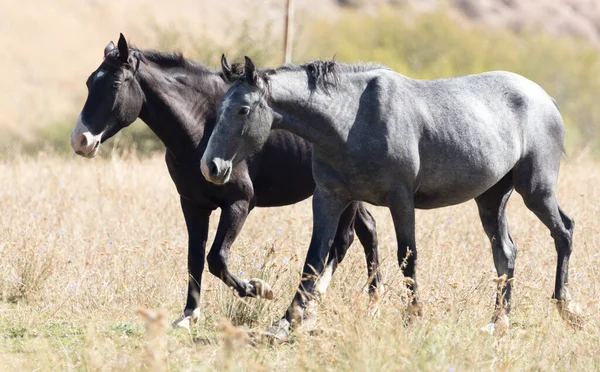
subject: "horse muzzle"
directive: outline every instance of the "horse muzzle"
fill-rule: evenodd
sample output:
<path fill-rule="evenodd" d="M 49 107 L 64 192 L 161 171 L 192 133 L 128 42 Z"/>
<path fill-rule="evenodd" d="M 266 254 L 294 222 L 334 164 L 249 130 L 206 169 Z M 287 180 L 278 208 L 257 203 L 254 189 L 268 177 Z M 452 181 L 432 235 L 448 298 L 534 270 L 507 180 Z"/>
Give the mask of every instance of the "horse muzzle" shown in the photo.
<path fill-rule="evenodd" d="M 97 135 L 93 135 L 83 122 L 80 116 L 74 129 L 71 134 L 71 141 L 70 139 L 71 146 L 76 154 L 88 158 L 92 158 L 96 156 L 98 152 L 101 142 L 102 133 Z"/>
<path fill-rule="evenodd" d="M 212 160 L 208 161 L 203 157 L 201 161 L 201 169 L 202 173 L 206 180 L 212 183 L 220 185 L 226 183 L 230 180 L 232 171 L 232 162 L 224 160 L 220 158 L 213 158 Z"/>

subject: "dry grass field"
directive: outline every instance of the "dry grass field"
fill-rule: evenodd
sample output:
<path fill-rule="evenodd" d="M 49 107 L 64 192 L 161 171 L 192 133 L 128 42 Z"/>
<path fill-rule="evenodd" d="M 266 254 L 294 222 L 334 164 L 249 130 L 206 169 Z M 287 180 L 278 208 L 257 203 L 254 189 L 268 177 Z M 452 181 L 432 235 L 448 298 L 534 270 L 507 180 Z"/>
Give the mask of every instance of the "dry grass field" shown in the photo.
<path fill-rule="evenodd" d="M 355 242 L 319 306 L 316 326 L 298 331 L 287 345 L 270 345 L 253 336 L 282 314 L 293 294 L 310 237 L 311 214 L 309 201 L 290 207 L 254 210 L 233 249 L 232 266 L 245 277 L 262 277 L 272 285 L 276 296 L 273 301 L 237 299 L 220 281 L 204 273 L 201 320 L 189 331 L 165 326 L 182 312 L 186 287 L 186 234 L 175 190 L 160 156 L 140 161 L 136 157 L 88 160 L 72 158 L 41 157 L 0 163 L 0 369 L 5 370 L 181 370 L 441 370 L 600 370 L 600 333 L 598 315 L 600 308 L 600 165 L 577 158 L 563 164 L 558 192 L 563 208 L 577 220 L 569 287 L 589 318 L 583 330 L 573 330 L 562 322 L 550 298 L 553 287 L 556 255 L 549 233 L 514 194 L 509 207 L 509 222 L 519 250 L 510 332 L 500 338 L 479 332 L 492 315 L 495 272 L 489 245 L 480 225 L 474 203 L 432 211 L 417 212 L 417 235 L 420 258 L 419 277 L 426 313 L 421 322 L 408 327 L 402 326 L 404 302 L 391 220 L 386 209 L 371 207 L 377 221 L 386 287 L 374 316 L 369 310 L 366 289 L 366 267 L 360 245 Z M 147 332 L 141 310 L 160 311 Z M 219 212 L 215 212 L 211 227 L 211 238 Z"/>
<path fill-rule="evenodd" d="M 490 336 L 479 331 L 492 317 L 496 278 L 490 245 L 481 227 L 474 202 L 438 210 L 417 212 L 418 274 L 425 315 L 418 323 L 404 327 L 406 296 L 396 256 L 396 244 L 392 221 L 386 208 L 369 207 L 377 220 L 385 290 L 373 308 L 369 302 L 365 260 L 359 242 L 354 243 L 317 309 L 316 323 L 299 329 L 287 344 L 271 345 L 258 335 L 285 311 L 296 289 L 311 234 L 312 217 L 309 199 L 294 206 L 253 211 L 232 250 L 231 268 L 245 278 L 259 277 L 272 284 L 275 300 L 238 299 L 223 283 L 205 270 L 200 319 L 190 330 L 169 327 L 182 312 L 187 292 L 187 235 L 176 192 L 161 156 L 138 147 L 141 156 L 104 150 L 103 157 L 89 161 L 70 153 L 62 157 L 59 150 L 68 146 L 67 132 L 85 102 L 85 78 L 100 63 L 102 48 L 122 32 L 138 47 L 185 51 L 186 55 L 215 66 L 222 52 L 260 54 L 273 65 L 279 63 L 284 0 L 177 0 L 173 1 L 135 0 L 116 2 L 65 0 L 42 2 L 8 0 L 0 2 L 0 42 L 6 52 L 0 63 L 3 75 L 0 92 L 0 371 L 272 370 L 425 371 L 492 370 L 600 370 L 600 163 L 591 160 L 597 150 L 591 146 L 600 120 L 596 107 L 600 36 L 600 2 L 588 0 L 310 0 L 296 1 L 296 61 L 338 53 L 353 61 L 367 57 L 425 77 L 449 76 L 467 65 L 470 73 L 486 67 L 518 69 L 554 92 L 565 114 L 574 159 L 563 164 L 558 192 L 562 207 L 576 222 L 569 289 L 586 314 L 584 329 L 574 330 L 561 320 L 552 301 L 556 255 L 550 233 L 524 206 L 519 195 L 513 194 L 508 217 L 518 252 L 510 330 L 504 336 Z M 414 32 L 407 37 L 380 38 L 378 33 L 401 36 L 397 29 Z M 211 221 L 210 246 L 220 213 L 216 210 Z M 557 40 L 531 36 L 541 30 Z M 52 156 L 40 151 L 40 144 L 46 144 Z M 112 145 L 124 145 L 118 136 Z M 451 16 L 436 16 L 436 9 Z M 372 23 L 362 15 L 377 17 Z M 422 20 L 416 15 L 432 13 Z"/>

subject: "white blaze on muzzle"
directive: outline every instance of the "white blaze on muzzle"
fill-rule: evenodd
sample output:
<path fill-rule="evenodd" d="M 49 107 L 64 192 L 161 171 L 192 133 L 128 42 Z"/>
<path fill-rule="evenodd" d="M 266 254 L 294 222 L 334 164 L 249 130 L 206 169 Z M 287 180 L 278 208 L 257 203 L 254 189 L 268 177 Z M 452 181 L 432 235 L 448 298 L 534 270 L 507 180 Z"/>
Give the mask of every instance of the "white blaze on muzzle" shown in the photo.
<path fill-rule="evenodd" d="M 76 125 L 71 134 L 71 145 L 76 154 L 89 158 L 92 158 L 96 156 L 100 146 L 102 136 L 103 132 L 94 136 L 83 122 L 81 114 L 79 116 Z"/>

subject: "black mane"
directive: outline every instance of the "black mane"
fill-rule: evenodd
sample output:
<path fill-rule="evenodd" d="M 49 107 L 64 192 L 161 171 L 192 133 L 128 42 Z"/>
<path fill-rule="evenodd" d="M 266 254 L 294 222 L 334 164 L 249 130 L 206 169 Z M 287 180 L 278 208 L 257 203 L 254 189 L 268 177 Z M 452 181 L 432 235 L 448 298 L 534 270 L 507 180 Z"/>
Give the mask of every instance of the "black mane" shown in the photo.
<path fill-rule="evenodd" d="M 151 49 L 142 50 L 130 45 L 130 54 L 145 64 L 151 63 L 163 69 L 180 69 L 195 73 L 216 73 L 217 71 L 206 66 L 185 58 L 183 54 L 180 52 L 173 53 L 163 52 Z M 105 62 L 111 65 L 120 65 L 118 50 L 115 50 L 105 57 Z"/>
<path fill-rule="evenodd" d="M 181 52 L 171 53 L 162 52 L 155 50 L 147 49 L 149 50 L 142 50 L 132 49 L 134 50 L 145 59 L 146 63 L 150 62 L 166 69 L 171 68 L 181 69 L 203 73 L 213 73 L 217 71 L 206 66 L 185 58 Z"/>

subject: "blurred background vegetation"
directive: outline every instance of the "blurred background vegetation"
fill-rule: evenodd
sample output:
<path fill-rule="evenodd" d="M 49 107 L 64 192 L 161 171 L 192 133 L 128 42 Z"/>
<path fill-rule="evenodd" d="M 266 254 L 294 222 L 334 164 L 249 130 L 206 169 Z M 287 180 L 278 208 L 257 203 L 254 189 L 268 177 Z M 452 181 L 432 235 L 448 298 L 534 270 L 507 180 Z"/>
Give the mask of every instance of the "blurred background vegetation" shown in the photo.
<path fill-rule="evenodd" d="M 476 23 L 466 23 L 451 14 L 447 6 L 440 6 L 431 11 L 418 12 L 405 5 L 381 5 L 370 11 L 355 9 L 353 1 L 350 7 L 344 9 L 335 17 L 316 17 L 296 25 L 296 37 L 294 41 L 294 63 L 301 63 L 314 58 L 330 58 L 335 55 L 338 61 L 377 61 L 411 77 L 425 79 L 454 76 L 492 70 L 506 70 L 518 73 L 538 83 L 558 102 L 567 127 L 566 147 L 569 154 L 593 153 L 598 156 L 600 147 L 600 107 L 596 102 L 600 92 L 600 51 L 597 43 L 583 37 L 555 34 L 533 29 L 490 28 Z M 221 53 L 225 52 L 231 60 L 241 60 L 245 54 L 251 56 L 259 66 L 272 67 L 281 64 L 282 56 L 281 32 L 274 32 L 273 25 L 268 22 L 258 29 L 251 27 L 247 21 L 231 29 L 227 46 L 208 34 L 201 36 L 189 34 L 170 27 L 156 27 L 156 42 L 151 45 L 137 45 L 142 48 L 151 47 L 164 51 L 182 51 L 185 56 L 213 67 L 218 67 Z M 74 112 L 64 118 L 40 127 L 29 140 L 11 141 L 11 151 L 35 154 L 41 150 L 61 154 L 71 154 L 69 135 L 79 112 Z M 138 122 L 122 131 L 104 146 L 104 155 L 116 152 L 133 151 L 141 155 L 162 150 L 162 145 L 143 123 Z M 1 156 L 7 156 L 7 151 L 3 151 Z"/>

